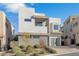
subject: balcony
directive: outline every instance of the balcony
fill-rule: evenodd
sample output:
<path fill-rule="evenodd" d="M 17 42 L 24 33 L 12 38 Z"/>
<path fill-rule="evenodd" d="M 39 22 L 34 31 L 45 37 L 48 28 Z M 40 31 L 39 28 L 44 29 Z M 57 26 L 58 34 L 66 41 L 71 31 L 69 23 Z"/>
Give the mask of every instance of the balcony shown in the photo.
<path fill-rule="evenodd" d="M 40 33 L 38 34 L 42 33 L 40 34 L 45 33 L 47 33 L 47 27 L 45 26 L 34 26 L 30 25 L 32 26 L 24 27 L 22 26 L 19 30 L 19 32 L 23 32 L 32 33 Z"/>
<path fill-rule="evenodd" d="M 34 27 L 33 27 L 31 32 L 36 33 L 47 33 L 47 27 L 43 26 L 36 26 Z"/>

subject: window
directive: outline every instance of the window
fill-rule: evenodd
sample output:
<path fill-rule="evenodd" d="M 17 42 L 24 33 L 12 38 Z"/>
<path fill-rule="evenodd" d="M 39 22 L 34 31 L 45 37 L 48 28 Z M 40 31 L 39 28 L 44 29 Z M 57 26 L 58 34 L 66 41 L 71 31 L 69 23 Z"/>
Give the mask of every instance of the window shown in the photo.
<path fill-rule="evenodd" d="M 38 26 L 42 26 L 42 22 L 36 22 L 35 25 Z"/>
<path fill-rule="evenodd" d="M 8 28 L 8 23 L 6 21 L 6 28 Z"/>
<path fill-rule="evenodd" d="M 70 19 L 68 19 L 67 24 L 70 22 Z"/>
<path fill-rule="evenodd" d="M 39 38 L 39 35 L 33 35 L 33 38 Z"/>
<path fill-rule="evenodd" d="M 24 19 L 24 21 L 31 21 L 31 19 Z"/>
<path fill-rule="evenodd" d="M 72 21 L 76 20 L 76 18 L 72 18 Z"/>
<path fill-rule="evenodd" d="M 72 28 L 71 27 L 70 32 L 72 32 Z"/>
<path fill-rule="evenodd" d="M 58 25 L 54 25 L 54 30 L 58 30 Z"/>
<path fill-rule="evenodd" d="M 75 24 L 73 24 L 74 27 L 78 25 L 77 21 Z"/>
<path fill-rule="evenodd" d="M 69 36 L 65 36 L 65 39 L 69 38 L 67 37 Z"/>

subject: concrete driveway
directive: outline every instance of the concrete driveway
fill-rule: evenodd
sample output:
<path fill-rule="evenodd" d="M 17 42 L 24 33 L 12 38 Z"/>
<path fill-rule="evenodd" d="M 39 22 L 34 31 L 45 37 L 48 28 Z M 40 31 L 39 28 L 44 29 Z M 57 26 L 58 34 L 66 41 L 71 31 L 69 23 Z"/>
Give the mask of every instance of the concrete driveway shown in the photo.
<path fill-rule="evenodd" d="M 5 53 L 4 52 L 0 52 L 0 56 L 3 56 Z"/>
<path fill-rule="evenodd" d="M 54 47 L 53 50 L 54 48 L 57 52 L 57 54 L 50 54 L 46 56 L 54 56 L 66 54 L 71 53 L 79 52 L 79 49 L 74 47 L 62 46 L 60 47 Z"/>
<path fill-rule="evenodd" d="M 72 52 L 74 53 L 63 54 L 57 56 L 79 56 L 79 52 Z"/>

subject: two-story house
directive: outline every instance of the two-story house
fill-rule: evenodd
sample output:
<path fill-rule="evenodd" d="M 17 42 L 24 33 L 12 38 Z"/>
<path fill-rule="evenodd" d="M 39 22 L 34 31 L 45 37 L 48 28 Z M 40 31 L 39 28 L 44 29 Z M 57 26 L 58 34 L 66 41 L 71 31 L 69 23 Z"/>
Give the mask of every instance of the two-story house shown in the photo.
<path fill-rule="evenodd" d="M 64 38 L 65 45 L 69 45 L 70 46 L 74 45 L 79 44 L 79 33 L 78 35 L 79 31 L 79 16 L 69 16 L 69 17 L 64 23 L 64 34 L 65 40 Z"/>
<path fill-rule="evenodd" d="M 59 18 L 52 18 L 46 17 L 46 15 L 42 13 L 35 13 L 35 9 L 33 8 L 28 8 L 30 7 L 26 8 L 20 8 L 19 11 L 19 36 L 18 34 L 19 41 L 19 45 L 25 45 L 26 43 L 24 40 L 23 36 L 27 34 L 30 36 L 27 41 L 27 44 L 33 45 L 38 44 L 42 44 L 42 43 L 46 45 L 53 46 L 60 46 L 61 44 L 60 29 L 60 25 L 61 21 L 60 23 L 61 19 Z"/>
<path fill-rule="evenodd" d="M 47 45 L 48 34 L 47 33 L 47 26 L 48 16 L 47 18 L 44 14 L 40 13 L 42 14 L 36 13 L 35 12 L 34 8 L 20 8 L 19 13 L 19 38 L 18 36 L 19 40 L 19 45 L 23 45 L 26 44 L 26 43 L 23 39 L 22 37 L 24 33 L 28 33 L 30 35 L 29 39 L 27 43 L 29 44 L 30 45 L 40 44 L 41 42 Z"/>

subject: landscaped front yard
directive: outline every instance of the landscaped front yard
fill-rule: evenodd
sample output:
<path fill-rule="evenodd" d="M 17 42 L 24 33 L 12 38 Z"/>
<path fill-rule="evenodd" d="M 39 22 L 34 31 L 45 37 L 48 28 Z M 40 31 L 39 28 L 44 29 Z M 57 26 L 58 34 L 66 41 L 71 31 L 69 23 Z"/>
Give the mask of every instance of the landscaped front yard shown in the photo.
<path fill-rule="evenodd" d="M 11 49 L 12 48 L 10 53 L 12 53 L 16 56 L 37 56 L 49 54 L 55 54 L 57 52 L 50 47 L 46 46 L 41 46 L 37 44 L 33 46 L 29 45 L 21 46 L 17 46 L 19 45 L 15 42 L 17 41 L 13 41 L 11 45 Z"/>

